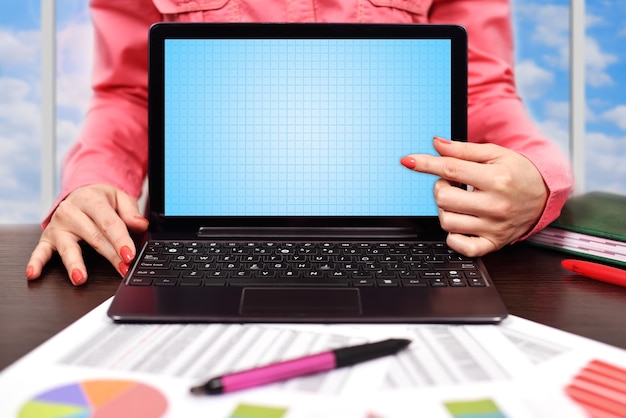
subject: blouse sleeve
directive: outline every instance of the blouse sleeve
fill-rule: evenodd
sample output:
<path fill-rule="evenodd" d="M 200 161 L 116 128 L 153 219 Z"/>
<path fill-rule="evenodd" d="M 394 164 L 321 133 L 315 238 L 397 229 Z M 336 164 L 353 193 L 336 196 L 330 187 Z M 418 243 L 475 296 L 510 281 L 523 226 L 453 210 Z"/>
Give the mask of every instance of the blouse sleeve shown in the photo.
<path fill-rule="evenodd" d="M 94 57 L 92 79 L 93 95 L 79 136 L 66 156 L 61 171 L 61 191 L 50 212 L 43 222 L 43 226 L 47 225 L 53 211 L 62 200 L 75 189 L 89 184 L 102 183 L 113 185 L 138 199 L 147 171 L 148 145 L 147 128 L 148 32 L 151 24 L 161 20 L 161 16 L 150 0 L 90 0 L 90 10 L 94 33 Z"/>

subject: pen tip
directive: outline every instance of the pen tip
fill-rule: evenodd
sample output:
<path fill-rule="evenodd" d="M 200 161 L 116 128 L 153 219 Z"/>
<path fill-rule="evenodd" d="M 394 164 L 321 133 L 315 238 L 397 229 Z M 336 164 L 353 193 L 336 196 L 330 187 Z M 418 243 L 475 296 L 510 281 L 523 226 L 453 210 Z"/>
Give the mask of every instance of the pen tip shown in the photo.
<path fill-rule="evenodd" d="M 394 347 L 397 347 L 398 350 L 401 350 L 405 348 L 409 345 L 411 344 L 412 340 L 408 339 L 405 339 L 396 338 L 388 340 L 388 342 L 393 344 Z"/>
<path fill-rule="evenodd" d="M 190 389 L 190 392 L 195 395 L 200 395 L 205 394 L 205 391 L 203 386 L 195 386 Z"/>
<path fill-rule="evenodd" d="M 214 395 L 224 393 L 225 389 L 222 383 L 221 377 L 217 377 L 212 379 L 205 383 L 205 384 L 193 387 L 190 390 L 191 393 L 195 395 Z"/>

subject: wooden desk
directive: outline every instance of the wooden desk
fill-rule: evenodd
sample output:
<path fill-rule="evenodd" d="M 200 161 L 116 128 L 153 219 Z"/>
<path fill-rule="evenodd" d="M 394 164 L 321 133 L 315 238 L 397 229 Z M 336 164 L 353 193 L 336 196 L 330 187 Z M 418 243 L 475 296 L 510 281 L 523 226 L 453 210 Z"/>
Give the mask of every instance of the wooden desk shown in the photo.
<path fill-rule="evenodd" d="M 26 282 L 25 277 L 26 262 L 39 237 L 40 231 L 38 226 L 6 226 L 0 226 L 0 279 L 3 286 L 0 295 L 0 369 L 4 368 L 45 341 L 113 295 L 120 279 L 112 267 L 102 258 L 91 250 L 85 250 L 90 276 L 86 285 L 76 288 L 69 281 L 60 260 L 56 259 L 46 268 L 44 277 L 34 282 Z M 626 317 L 626 288 L 601 283 L 572 275 L 559 267 L 563 254 L 539 249 L 525 244 L 518 244 L 485 257 L 486 264 L 511 314 L 519 316 L 626 349 L 626 329 L 623 324 Z"/>

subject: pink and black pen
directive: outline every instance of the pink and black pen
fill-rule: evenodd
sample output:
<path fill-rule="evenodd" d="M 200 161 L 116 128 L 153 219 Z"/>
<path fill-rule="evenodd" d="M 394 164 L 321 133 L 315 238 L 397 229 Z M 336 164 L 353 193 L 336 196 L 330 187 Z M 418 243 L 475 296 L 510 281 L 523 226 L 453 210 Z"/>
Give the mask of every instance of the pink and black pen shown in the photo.
<path fill-rule="evenodd" d="M 204 384 L 191 388 L 192 394 L 205 394 L 212 395 L 226 393 L 264 385 L 293 378 L 353 365 L 385 356 L 395 354 L 409 345 L 411 341 L 407 339 L 389 339 L 383 341 L 343 348 L 276 363 L 212 378 Z"/>

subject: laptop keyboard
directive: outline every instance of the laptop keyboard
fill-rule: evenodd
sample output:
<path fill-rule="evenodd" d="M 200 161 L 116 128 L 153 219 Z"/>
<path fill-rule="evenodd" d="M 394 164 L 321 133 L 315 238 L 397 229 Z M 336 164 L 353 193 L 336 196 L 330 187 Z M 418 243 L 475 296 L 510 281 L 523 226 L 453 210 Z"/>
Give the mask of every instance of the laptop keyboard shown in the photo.
<path fill-rule="evenodd" d="M 126 284 L 136 286 L 258 286 L 349 287 L 369 286 L 388 287 L 406 286 L 431 287 L 483 287 L 487 285 L 474 260 L 463 256 L 451 250 L 443 243 L 378 243 L 348 242 L 340 243 L 318 242 L 238 242 L 216 241 L 149 241 L 146 246 L 141 258 Z"/>

